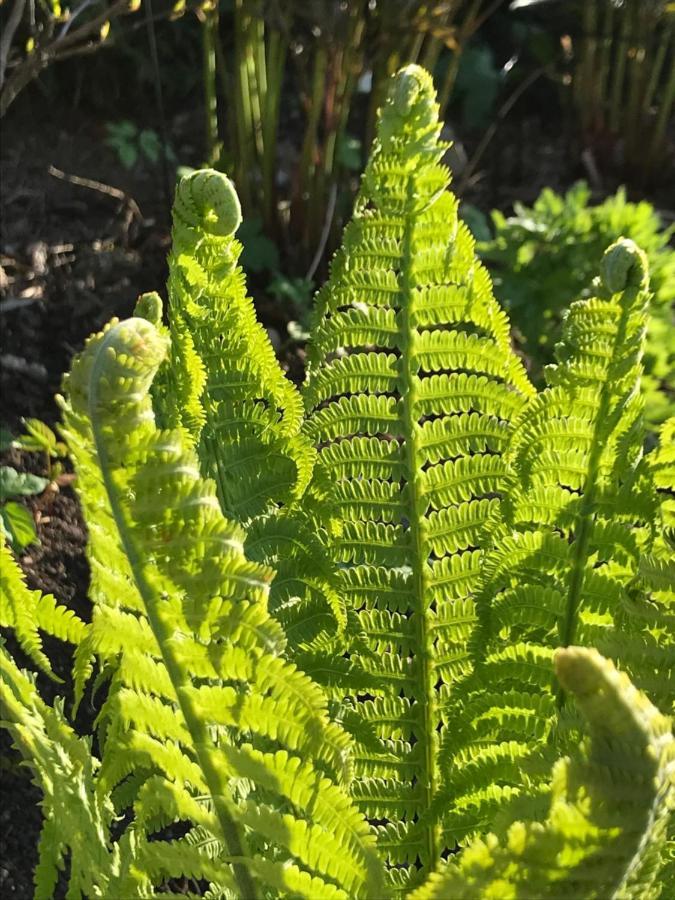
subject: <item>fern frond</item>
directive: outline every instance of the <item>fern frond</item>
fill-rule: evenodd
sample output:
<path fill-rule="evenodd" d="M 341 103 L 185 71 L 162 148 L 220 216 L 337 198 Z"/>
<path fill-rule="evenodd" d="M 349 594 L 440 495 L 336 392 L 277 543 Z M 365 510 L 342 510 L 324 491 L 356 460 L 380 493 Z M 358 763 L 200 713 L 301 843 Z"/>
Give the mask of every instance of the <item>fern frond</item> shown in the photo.
<path fill-rule="evenodd" d="M 98 719 L 103 756 L 96 787 L 104 794 L 117 790 L 131 773 L 148 772 L 126 796 L 138 822 L 164 826 L 188 817 L 224 847 L 214 865 L 183 842 L 169 841 L 161 850 L 141 836 L 138 854 L 150 881 L 172 874 L 191 873 L 253 897 L 265 888 L 326 896 L 373 896 L 379 892 L 379 865 L 368 829 L 340 784 L 349 778 L 351 749 L 348 735 L 328 719 L 325 696 L 309 678 L 281 656 L 286 641 L 279 625 L 266 611 L 271 569 L 244 557 L 244 532 L 222 516 L 214 482 L 201 479 L 198 458 L 181 428 L 161 431 L 155 427 L 149 386 L 166 350 L 166 339 L 145 319 L 114 322 L 89 342 L 68 376 L 64 405 L 75 461 L 99 475 L 105 517 L 98 517 L 110 543 L 123 551 L 120 571 L 108 576 L 107 586 L 122 585 L 121 604 L 111 597 L 96 605 L 89 647 L 112 672 L 108 695 Z M 275 809 L 268 817 L 252 815 L 257 806 Z M 117 558 L 108 554 L 109 570 Z M 152 775 L 152 792 L 144 789 Z"/>
<path fill-rule="evenodd" d="M 288 626 L 291 650 L 305 648 L 316 638 L 344 630 L 345 613 L 335 593 L 334 576 L 322 538 L 322 526 L 310 513 L 307 491 L 317 457 L 309 439 L 300 432 L 303 409 L 299 393 L 281 370 L 265 328 L 257 321 L 252 299 L 247 295 L 244 276 L 238 262 L 242 247 L 233 236 L 242 220 L 235 188 L 223 173 L 205 169 L 182 178 L 177 188 L 173 214 L 173 249 L 169 262 L 169 307 L 171 349 L 167 365 L 158 373 L 165 386 L 159 392 L 157 405 L 169 424 L 183 423 L 196 449 L 203 473 L 215 480 L 220 504 L 227 517 L 246 524 L 256 523 L 255 547 L 245 550 L 254 559 L 278 568 L 277 535 L 291 531 L 315 537 L 302 548 L 299 540 L 293 553 L 296 593 L 290 598 L 283 570 L 271 588 L 271 610 L 284 608 L 283 623 Z M 304 605 L 308 599 L 319 612 L 314 628 L 305 629 Z"/>
<path fill-rule="evenodd" d="M 4 540 L 0 545 L 0 626 L 12 629 L 22 649 L 40 669 L 56 681 L 61 681 L 54 673 L 48 659 L 42 649 L 41 631 L 77 646 L 84 639 L 87 629 L 86 624 L 79 619 L 73 611 L 56 603 L 52 595 L 43 594 L 38 590 L 30 590 L 25 583 L 25 577 Z"/>
<path fill-rule="evenodd" d="M 483 791 L 487 803 L 478 817 L 490 824 L 500 809 L 489 797 L 489 788 L 531 789 L 545 778 L 545 765 L 577 741 L 574 719 L 564 725 L 568 711 L 564 688 L 550 678 L 549 659 L 555 648 L 577 642 L 597 647 L 614 659 L 666 709 L 672 701 L 672 681 L 667 674 L 673 647 L 664 642 L 663 598 L 648 599 L 639 574 L 654 543 L 655 498 L 649 468 L 642 456 L 640 373 L 649 293 L 645 257 L 632 242 L 622 240 L 608 249 L 602 262 L 602 278 L 594 282 L 596 297 L 573 304 L 565 321 L 557 365 L 548 369 L 549 386 L 526 407 L 517 421 L 502 462 L 507 468 L 505 497 L 487 521 L 481 542 L 487 546 L 475 599 L 479 620 L 471 639 L 473 667 L 447 704 L 448 777 L 453 782 L 444 802 L 453 807 L 447 824 L 454 836 L 469 835 L 476 820 L 476 791 Z M 500 692 L 504 695 L 501 716 L 483 717 L 480 698 Z M 474 768 L 481 776 L 464 786 L 461 772 Z M 495 752 L 505 757 L 504 765 L 492 766 Z M 523 690 L 532 698 L 523 704 Z"/>
<path fill-rule="evenodd" d="M 432 867 L 445 846 L 434 822 L 408 826 L 424 814 L 439 787 L 438 743 L 443 721 L 439 701 L 442 690 L 463 674 L 468 664 L 467 639 L 475 614 L 470 596 L 480 569 L 478 537 L 497 504 L 507 473 L 502 457 L 515 419 L 533 392 L 522 365 L 510 348 L 508 321 L 494 300 L 488 275 L 474 257 L 474 243 L 468 230 L 457 218 L 457 200 L 446 191 L 450 176 L 440 161 L 445 151 L 431 79 L 425 71 L 411 65 L 397 73 L 380 116 L 376 144 L 365 172 L 354 215 L 331 267 L 330 279 L 318 295 L 304 394 L 307 417 L 305 431 L 319 451 L 315 479 L 342 523 L 333 543 L 342 590 L 360 625 L 356 636 L 370 652 L 347 648 L 376 686 L 367 688 L 375 706 L 353 701 L 352 684 L 343 686 L 343 694 L 363 728 L 353 725 L 357 734 L 375 727 L 377 740 L 357 749 L 354 795 L 367 816 L 377 821 L 391 867 L 404 859 Z M 390 872 L 398 890 L 422 876 L 411 866 Z"/>
<path fill-rule="evenodd" d="M 182 178 L 177 188 L 173 212 L 173 249 L 169 262 L 170 325 L 172 348 L 168 374 L 175 387 L 170 400 L 185 410 L 184 424 L 199 444 L 199 453 L 207 475 L 215 479 L 224 513 L 241 522 L 270 509 L 270 505 L 301 497 L 311 475 L 314 460 L 310 445 L 299 434 L 303 405 L 295 388 L 282 373 L 265 329 L 256 320 L 252 300 L 246 294 L 244 276 L 237 262 L 242 248 L 234 235 L 242 220 L 236 192 L 226 176 L 213 170 L 201 170 Z"/>
<path fill-rule="evenodd" d="M 566 691 L 573 695 L 590 728 L 590 740 L 581 752 L 557 762 L 553 769 L 550 809 L 544 822 L 512 822 L 503 838 L 493 834 L 469 844 L 457 862 L 446 865 L 410 896 L 410 900 L 481 900 L 486 897 L 590 900 L 610 897 L 643 900 L 660 895 L 658 873 L 668 819 L 675 807 L 675 744 L 668 721 L 612 664 L 595 652 L 577 646 L 555 652 L 556 675 Z"/>
<path fill-rule="evenodd" d="M 44 824 L 38 848 L 38 861 L 34 874 L 35 900 L 52 900 L 65 858 L 69 857 L 71 895 L 93 897 L 110 896 L 106 891 L 123 862 L 125 845 L 111 846 L 107 839 L 114 812 L 108 796 L 96 793 L 95 786 L 97 764 L 89 741 L 77 736 L 65 720 L 60 706 L 50 707 L 42 701 L 31 678 L 16 666 L 4 646 L 0 645 L 0 695 L 2 699 L 3 725 L 8 728 L 15 744 L 32 771 L 35 783 L 41 788 Z M 135 891 L 127 891 L 126 896 L 142 896 Z"/>

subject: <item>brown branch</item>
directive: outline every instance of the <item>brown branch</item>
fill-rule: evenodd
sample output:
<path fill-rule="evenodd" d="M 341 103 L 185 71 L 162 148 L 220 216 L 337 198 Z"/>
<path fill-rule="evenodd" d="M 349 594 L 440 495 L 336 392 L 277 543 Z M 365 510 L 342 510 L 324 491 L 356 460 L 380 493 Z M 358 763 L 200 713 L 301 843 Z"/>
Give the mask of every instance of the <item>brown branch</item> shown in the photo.
<path fill-rule="evenodd" d="M 92 44 L 87 42 L 90 38 L 100 35 L 101 29 L 107 21 L 135 12 L 130 6 L 130 0 L 117 0 L 111 6 L 107 7 L 92 19 L 70 32 L 45 44 L 38 44 L 28 56 L 14 67 L 11 74 L 4 83 L 0 95 L 0 117 L 4 116 L 7 111 L 20 92 L 46 68 L 60 59 L 80 53 L 87 53 L 100 46 L 102 41 Z"/>
<path fill-rule="evenodd" d="M 50 175 L 57 178 L 79 186 L 84 187 L 115 198 L 128 207 L 133 216 L 137 218 L 140 222 L 143 222 L 143 216 L 135 200 L 128 194 L 122 190 L 96 180 L 70 174 L 50 165 L 47 170 Z"/>

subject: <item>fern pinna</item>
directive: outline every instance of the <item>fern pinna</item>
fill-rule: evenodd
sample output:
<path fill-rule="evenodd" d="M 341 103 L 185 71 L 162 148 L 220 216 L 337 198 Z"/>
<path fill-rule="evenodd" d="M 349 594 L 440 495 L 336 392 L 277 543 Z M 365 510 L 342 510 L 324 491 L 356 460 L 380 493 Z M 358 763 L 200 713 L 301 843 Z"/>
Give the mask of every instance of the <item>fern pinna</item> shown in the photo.
<path fill-rule="evenodd" d="M 372 655 L 362 663 L 376 679 L 369 702 L 352 704 L 361 722 L 355 734 L 365 736 L 358 753 L 354 797 L 369 818 L 388 822 L 379 828 L 380 845 L 392 866 L 391 875 L 401 889 L 420 875 L 414 863 L 432 868 L 447 844 L 437 825 L 425 817 L 440 787 L 440 742 L 448 689 L 467 664 L 466 640 L 475 616 L 471 594 L 480 570 L 479 533 L 498 505 L 507 472 L 503 456 L 514 421 L 533 392 L 522 365 L 511 351 L 508 321 L 495 302 L 488 273 L 475 258 L 473 238 L 457 217 L 457 201 L 446 189 L 450 175 L 440 161 L 444 153 L 431 77 L 411 66 L 397 74 L 379 120 L 378 137 L 342 247 L 332 265 L 330 280 L 319 294 L 304 396 L 308 412 L 306 430 L 319 449 L 317 474 L 342 518 L 342 531 L 334 546 L 342 588 L 357 615 Z"/>
<path fill-rule="evenodd" d="M 0 627 L 11 628 L 22 650 L 32 662 L 55 681 L 62 681 L 54 672 L 44 651 L 40 631 L 45 632 L 77 646 L 85 637 L 86 627 L 72 611 L 56 602 L 53 596 L 27 587 L 23 574 L 13 561 L 12 553 L 4 540 L 0 545 Z"/>

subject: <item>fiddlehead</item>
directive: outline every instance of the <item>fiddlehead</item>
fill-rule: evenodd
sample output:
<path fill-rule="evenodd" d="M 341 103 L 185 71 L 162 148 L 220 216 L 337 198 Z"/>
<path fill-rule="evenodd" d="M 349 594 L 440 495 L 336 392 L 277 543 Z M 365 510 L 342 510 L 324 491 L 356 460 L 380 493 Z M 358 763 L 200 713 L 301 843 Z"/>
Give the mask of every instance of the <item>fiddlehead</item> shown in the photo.
<path fill-rule="evenodd" d="M 492 833 L 466 847 L 457 863 L 451 862 L 411 895 L 409 900 L 479 900 L 486 897 L 538 898 L 542 900 L 623 898 L 637 900 L 659 896 L 659 855 L 665 843 L 666 824 L 675 804 L 675 744 L 668 721 L 612 664 L 593 651 L 575 646 L 555 652 L 556 675 L 566 691 L 573 695 L 590 728 L 590 740 L 570 758 L 558 760 L 552 771 L 552 793 L 548 815 L 543 822 L 512 822 L 502 838 Z"/>

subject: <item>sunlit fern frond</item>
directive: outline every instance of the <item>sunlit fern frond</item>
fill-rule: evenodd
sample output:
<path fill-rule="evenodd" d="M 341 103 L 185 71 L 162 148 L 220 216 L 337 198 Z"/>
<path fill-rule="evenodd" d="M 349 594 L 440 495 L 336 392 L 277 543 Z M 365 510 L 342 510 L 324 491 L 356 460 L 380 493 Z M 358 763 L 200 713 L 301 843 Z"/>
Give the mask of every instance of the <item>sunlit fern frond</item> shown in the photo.
<path fill-rule="evenodd" d="M 675 418 L 670 418 L 661 426 L 658 447 L 649 455 L 648 460 L 659 498 L 664 538 L 671 549 L 675 549 Z"/>
<path fill-rule="evenodd" d="M 136 318 L 111 325 L 90 340 L 68 376 L 64 406 L 73 455 L 84 486 L 93 484 L 106 517 L 93 513 L 100 541 L 108 540 L 106 581 L 98 580 L 98 589 L 108 591 L 106 601 L 95 606 L 89 647 L 112 674 L 107 697 L 99 715 L 99 737 L 103 750 L 96 790 L 112 794 L 117 811 L 132 810 L 143 835 L 183 820 L 206 832 L 213 843 L 213 860 L 188 838 L 149 843 L 140 850 L 139 865 L 149 882 L 157 885 L 173 874 L 205 879 L 253 897 L 266 890 L 311 898 L 377 895 L 379 865 L 368 828 L 341 786 L 350 778 L 352 752 L 348 735 L 328 719 L 325 699 L 320 689 L 282 655 L 286 641 L 278 623 L 267 613 L 267 593 L 273 571 L 244 557 L 242 528 L 223 518 L 213 481 L 201 479 L 198 459 L 182 428 L 160 430 L 155 427 L 149 386 L 167 348 L 164 336 L 147 320 Z"/>
<path fill-rule="evenodd" d="M 257 320 L 252 299 L 247 294 L 244 274 L 238 262 L 242 247 L 234 235 L 242 220 L 235 187 L 223 173 L 201 169 L 180 179 L 173 209 L 173 247 L 169 262 L 169 356 L 159 375 L 159 388 L 154 391 L 159 415 L 166 423 L 182 423 L 198 454 L 202 473 L 214 479 L 223 512 L 229 518 L 253 527 L 255 533 L 246 552 L 250 558 L 279 570 L 271 588 L 270 607 L 288 629 L 289 647 L 303 653 L 315 641 L 344 630 L 347 616 L 336 589 L 334 569 L 325 550 L 325 526 L 312 515 L 312 504 L 307 494 L 316 454 L 309 440 L 301 433 L 302 401 L 296 387 L 287 379 L 277 360 L 266 330 Z M 158 326 L 161 318 L 146 298 L 141 298 L 140 314 Z M 293 565 L 292 585 L 287 576 L 288 565 Z M 292 551 L 289 557 L 279 553 L 280 548 Z"/>
<path fill-rule="evenodd" d="M 570 758 L 558 760 L 553 767 L 550 807 L 544 822 L 513 821 L 501 836 L 490 834 L 471 843 L 458 858 L 434 873 L 425 885 L 410 895 L 410 900 L 481 900 L 485 898 L 536 898 L 542 900 L 606 900 L 611 897 L 626 900 L 647 900 L 661 896 L 660 866 L 668 820 L 675 806 L 675 744 L 669 722 L 615 667 L 596 652 L 575 646 L 555 652 L 557 679 L 574 698 L 590 729 L 590 740 Z"/>
<path fill-rule="evenodd" d="M 197 444 L 206 473 L 215 480 L 225 515 L 242 522 L 302 495 L 313 468 L 313 450 L 300 433 L 302 402 L 297 390 L 282 372 L 265 328 L 257 321 L 252 299 L 247 295 L 244 273 L 237 262 L 242 248 L 234 236 L 242 220 L 237 194 L 228 178 L 216 170 L 199 170 L 179 180 L 173 209 L 172 251 L 169 262 L 169 308 L 172 345 L 168 379 L 174 386 L 169 403 L 178 405 L 187 429 Z"/>
<path fill-rule="evenodd" d="M 114 809 L 109 796 L 96 791 L 97 758 L 92 754 L 91 741 L 77 736 L 65 719 L 61 702 L 51 708 L 42 700 L 31 677 L 17 667 L 4 646 L 0 645 L 0 696 L 2 700 L 3 727 L 8 728 L 14 743 L 32 772 L 34 781 L 42 792 L 43 826 L 38 847 L 38 861 L 34 872 L 35 900 L 51 900 L 55 895 L 59 874 L 68 860 L 70 873 L 70 896 L 102 897 L 115 895 L 107 892 L 116 879 L 116 874 L 130 862 L 127 838 L 114 847 L 109 842 L 110 827 L 114 817 Z M 137 897 L 138 893 L 134 890 L 124 896 Z"/>
<path fill-rule="evenodd" d="M 632 242 L 621 240 L 606 251 L 594 297 L 573 304 L 565 320 L 557 365 L 548 369 L 549 386 L 520 414 L 505 457 L 511 471 L 504 501 L 482 538 L 487 546 L 476 596 L 479 622 L 472 636 L 474 670 L 448 700 L 446 826 L 448 839 L 464 840 L 471 832 L 490 826 L 501 808 L 528 798 L 537 805 L 537 785 L 544 785 L 550 761 L 576 741 L 580 721 L 563 688 L 549 674 L 554 648 L 575 642 L 602 648 L 660 701 L 672 693 L 672 645 L 658 639 L 668 620 L 660 600 L 655 607 L 639 588 L 640 569 L 654 545 L 656 500 L 650 471 L 643 458 L 642 402 L 639 387 L 649 293 L 645 257 Z"/>
<path fill-rule="evenodd" d="M 76 645 L 84 639 L 87 627 L 73 611 L 57 603 L 51 594 L 44 594 L 38 590 L 31 590 L 27 587 L 24 574 L 4 541 L 0 545 L 0 627 L 12 629 L 22 649 L 38 667 L 52 678 L 58 681 L 43 650 L 40 631 Z"/>
<path fill-rule="evenodd" d="M 360 739 L 354 795 L 362 811 L 377 824 L 381 848 L 391 866 L 390 876 L 398 891 L 422 877 L 416 866 L 429 867 L 445 847 L 437 826 L 422 817 L 439 787 L 438 745 L 443 725 L 441 694 L 468 665 L 466 642 L 475 617 L 471 593 L 481 568 L 477 537 L 498 506 L 507 471 L 503 456 L 514 421 L 533 392 L 520 360 L 512 352 L 507 319 L 494 300 L 489 277 L 474 255 L 474 243 L 466 226 L 457 220 L 457 199 L 446 190 L 451 176 L 440 160 L 448 147 L 439 140 L 440 126 L 431 77 L 418 67 L 408 66 L 396 75 L 379 119 L 377 139 L 361 185 L 355 211 L 333 263 L 329 281 L 319 293 L 308 353 L 308 373 L 304 393 L 307 415 L 306 433 L 319 451 L 315 482 L 330 500 L 342 523 L 333 544 L 344 597 L 358 624 L 350 658 L 357 659 L 372 683 L 361 687 L 372 698 L 362 703 L 351 681 L 342 688 L 343 707 Z"/>

